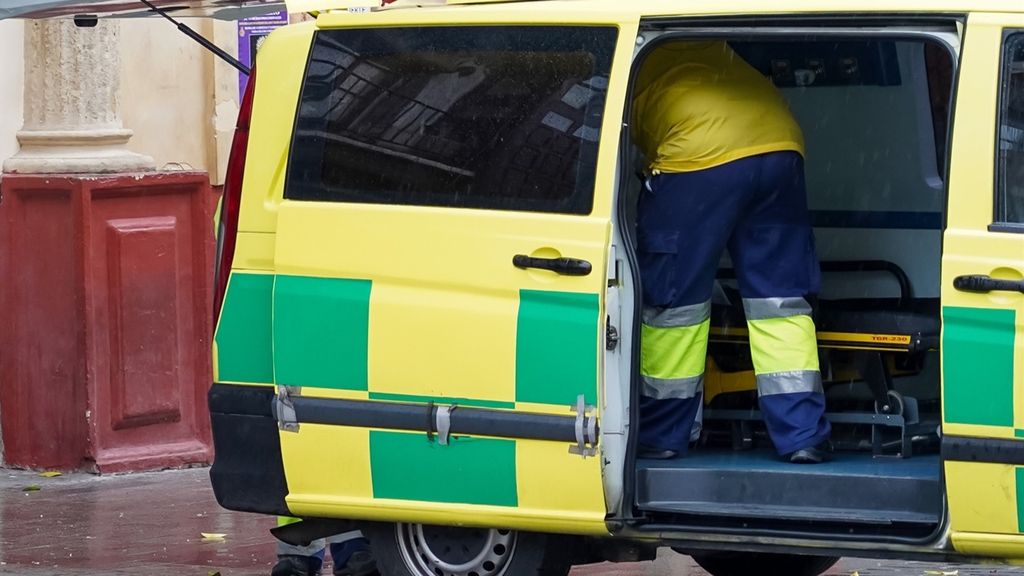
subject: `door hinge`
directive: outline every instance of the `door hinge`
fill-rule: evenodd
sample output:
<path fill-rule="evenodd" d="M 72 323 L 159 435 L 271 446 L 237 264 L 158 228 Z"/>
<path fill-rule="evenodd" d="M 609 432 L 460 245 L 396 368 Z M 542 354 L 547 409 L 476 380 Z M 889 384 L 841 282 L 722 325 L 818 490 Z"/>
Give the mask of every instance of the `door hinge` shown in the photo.
<path fill-rule="evenodd" d="M 594 456 L 597 452 L 598 437 L 597 418 L 592 412 L 597 409 L 593 406 L 587 405 L 583 395 L 578 395 L 577 404 L 572 409 L 576 414 L 575 428 L 576 444 L 569 447 L 569 453 L 581 455 L 584 459 L 588 456 Z"/>
<path fill-rule="evenodd" d="M 299 430 L 299 424 L 295 408 L 292 397 L 301 395 L 301 388 L 297 387 L 284 386 L 280 386 L 278 393 L 274 400 L 272 408 L 280 430 L 297 433 Z"/>

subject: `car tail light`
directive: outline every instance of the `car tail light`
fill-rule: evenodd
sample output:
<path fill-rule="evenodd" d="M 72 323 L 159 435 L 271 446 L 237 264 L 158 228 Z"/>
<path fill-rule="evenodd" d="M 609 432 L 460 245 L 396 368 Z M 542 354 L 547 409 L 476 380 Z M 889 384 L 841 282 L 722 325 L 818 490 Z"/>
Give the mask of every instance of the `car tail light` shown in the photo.
<path fill-rule="evenodd" d="M 255 66 L 253 67 L 242 99 L 229 157 L 223 192 L 217 238 L 214 303 L 214 325 L 219 316 L 223 302 L 232 265 L 236 245 L 242 189 L 256 76 Z"/>

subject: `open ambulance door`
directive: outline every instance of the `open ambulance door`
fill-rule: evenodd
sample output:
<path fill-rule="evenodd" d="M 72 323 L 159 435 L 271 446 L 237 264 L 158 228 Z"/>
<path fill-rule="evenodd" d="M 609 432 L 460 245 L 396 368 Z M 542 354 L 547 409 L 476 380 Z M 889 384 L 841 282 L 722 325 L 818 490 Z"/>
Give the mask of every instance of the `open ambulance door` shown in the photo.
<path fill-rule="evenodd" d="M 149 0 L 150 6 L 140 0 L 4 0 L 0 5 L 0 20 L 11 18 L 37 19 L 44 18 L 96 16 L 133 17 L 158 15 L 154 9 L 165 10 L 176 17 L 211 17 L 227 20 L 232 20 L 284 9 L 286 5 L 280 0 Z"/>
<path fill-rule="evenodd" d="M 943 334 L 942 345 L 944 423 L 942 445 L 952 541 L 958 552 L 969 555 L 1024 558 L 1024 43 L 1024 16 L 1001 14 L 972 14 L 967 24 L 957 93 L 952 145 L 947 223 L 942 264 Z"/>
<path fill-rule="evenodd" d="M 605 300 L 619 122 L 636 26 L 563 8 L 545 11 L 522 25 L 522 9 L 512 6 L 506 19 L 504 7 L 463 14 L 456 25 L 447 14 L 387 9 L 364 19 L 350 12 L 320 15 L 299 104 L 282 199 L 278 205 L 273 290 L 273 357 L 288 508 L 296 516 L 508 528 L 544 532 L 607 534 L 600 448 L 602 360 L 606 343 Z M 283 104 L 262 100 L 257 88 L 254 117 Z M 261 56 L 260 66 L 276 66 L 269 51 Z"/>

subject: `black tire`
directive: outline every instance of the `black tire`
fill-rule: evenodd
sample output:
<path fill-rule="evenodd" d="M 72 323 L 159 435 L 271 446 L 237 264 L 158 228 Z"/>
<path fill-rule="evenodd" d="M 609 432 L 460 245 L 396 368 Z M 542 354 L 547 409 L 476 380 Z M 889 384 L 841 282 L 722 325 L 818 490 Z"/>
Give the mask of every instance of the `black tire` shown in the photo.
<path fill-rule="evenodd" d="M 571 566 L 571 542 L 565 538 L 551 535 L 503 530 L 400 524 L 375 524 L 364 527 L 381 576 L 566 576 Z"/>
<path fill-rule="evenodd" d="M 713 576 L 748 576 L 752 574 L 775 574 L 789 576 L 819 576 L 839 561 L 840 557 L 811 556 L 744 552 L 698 553 L 691 557 L 705 570 Z"/>

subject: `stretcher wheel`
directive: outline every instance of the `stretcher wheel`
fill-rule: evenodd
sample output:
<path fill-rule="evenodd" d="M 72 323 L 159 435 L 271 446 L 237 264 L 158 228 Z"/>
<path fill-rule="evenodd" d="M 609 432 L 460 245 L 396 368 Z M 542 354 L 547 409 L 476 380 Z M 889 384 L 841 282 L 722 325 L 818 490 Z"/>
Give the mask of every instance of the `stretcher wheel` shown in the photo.
<path fill-rule="evenodd" d="M 883 403 L 876 401 L 875 406 L 876 413 L 887 415 L 903 415 L 905 411 L 905 402 L 901 394 L 893 389 L 887 392 L 887 402 Z"/>

